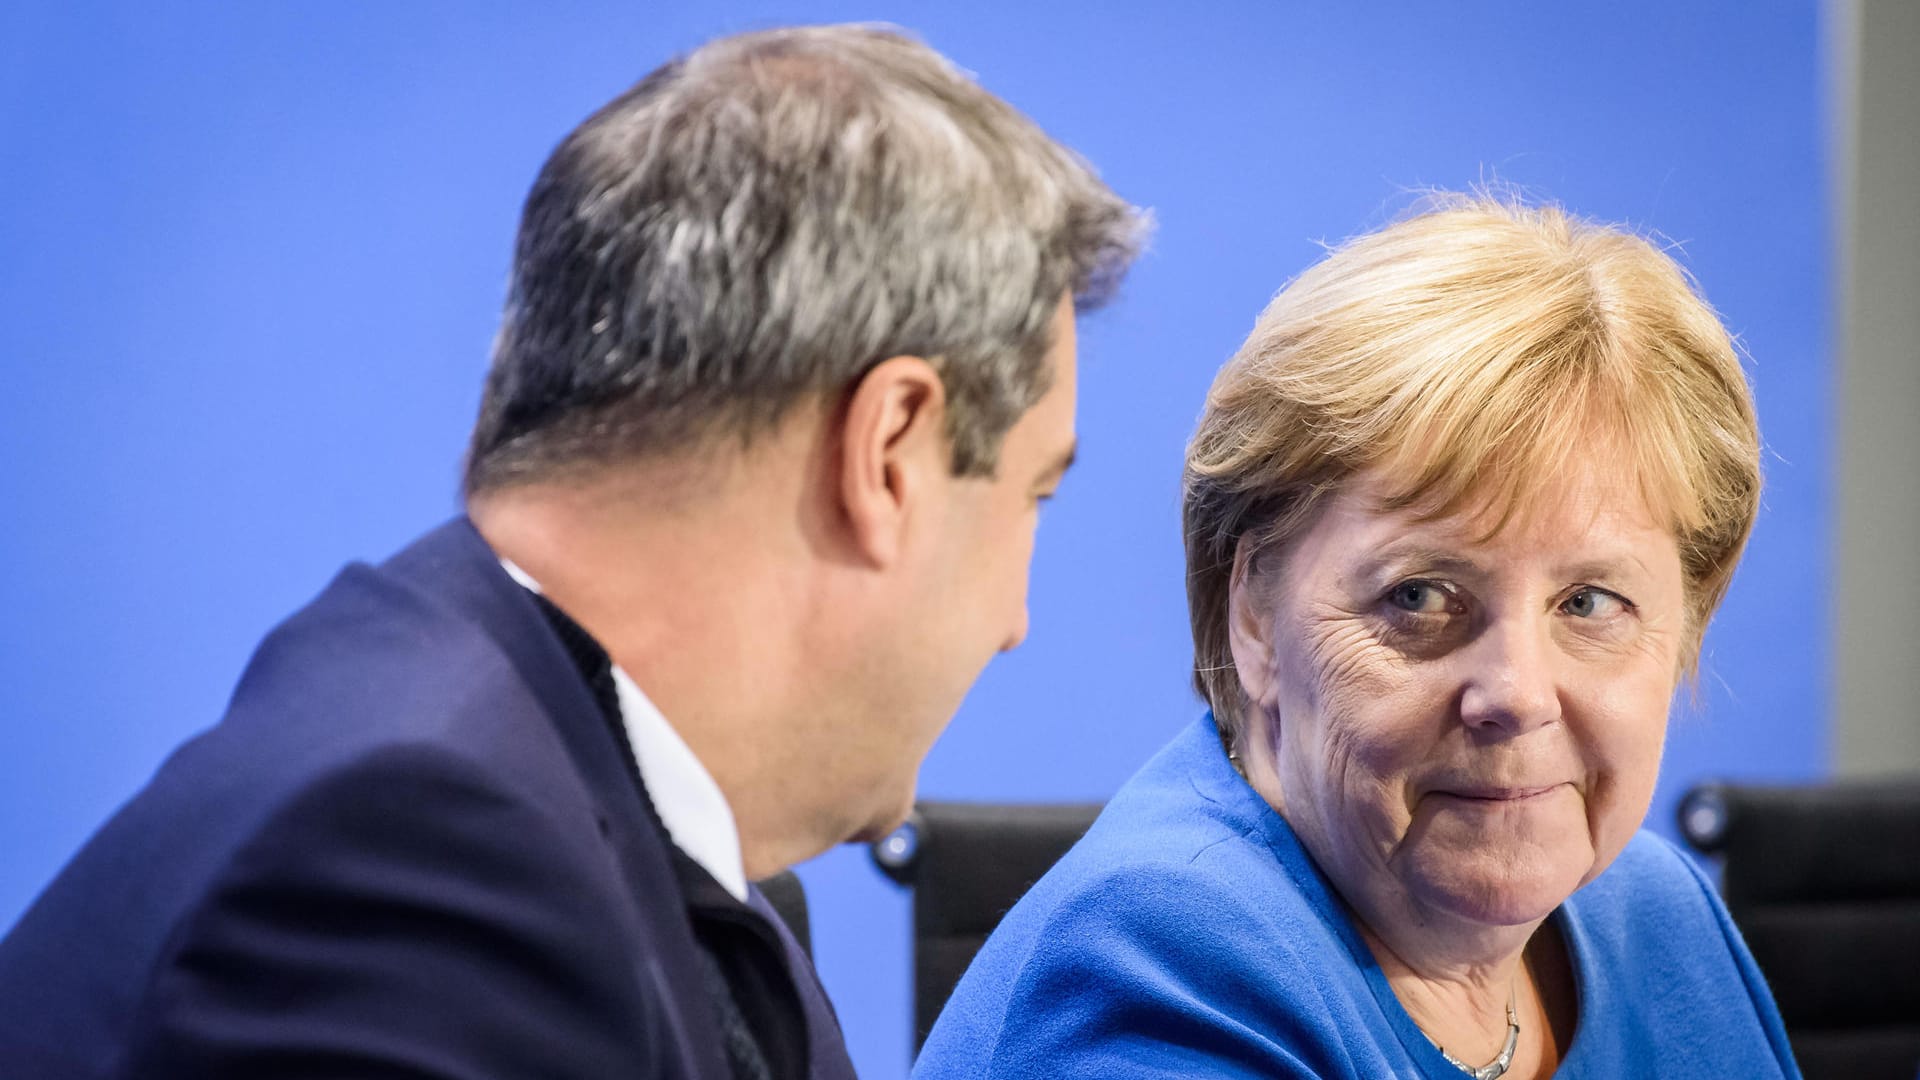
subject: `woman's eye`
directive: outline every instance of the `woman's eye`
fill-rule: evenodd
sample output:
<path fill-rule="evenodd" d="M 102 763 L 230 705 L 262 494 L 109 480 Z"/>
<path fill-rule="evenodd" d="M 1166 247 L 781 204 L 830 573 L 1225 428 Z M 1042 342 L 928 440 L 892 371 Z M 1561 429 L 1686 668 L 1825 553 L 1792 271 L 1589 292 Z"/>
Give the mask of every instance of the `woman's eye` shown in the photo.
<path fill-rule="evenodd" d="M 1624 602 L 1613 594 L 1591 587 L 1578 589 L 1562 603 L 1561 609 L 1568 614 L 1581 618 L 1592 618 L 1611 614 L 1624 607 Z"/>
<path fill-rule="evenodd" d="M 1451 599 L 1444 589 L 1435 583 L 1417 580 L 1400 583 L 1391 590 L 1388 596 L 1390 603 L 1401 610 L 1413 613 L 1435 614 L 1443 613 L 1449 609 Z"/>

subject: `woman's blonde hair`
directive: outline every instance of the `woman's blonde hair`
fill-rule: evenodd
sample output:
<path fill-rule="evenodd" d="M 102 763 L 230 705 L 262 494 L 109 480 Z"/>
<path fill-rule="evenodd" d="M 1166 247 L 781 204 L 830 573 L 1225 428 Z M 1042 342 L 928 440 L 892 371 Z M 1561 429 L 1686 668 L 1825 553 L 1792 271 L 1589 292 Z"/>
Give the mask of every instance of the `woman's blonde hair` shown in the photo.
<path fill-rule="evenodd" d="M 1445 195 L 1416 216 L 1347 243 L 1279 292 L 1213 385 L 1186 459 L 1183 514 L 1197 689 L 1211 705 L 1227 744 L 1235 742 L 1246 702 L 1229 646 L 1228 609 L 1237 550 L 1248 543 L 1250 557 L 1281 550 L 1313 522 L 1316 508 L 1360 470 L 1375 469 L 1390 486 L 1390 504 L 1440 516 L 1481 504 L 1497 509 L 1495 530 L 1552 486 L 1572 459 L 1605 454 L 1669 521 L 1679 545 L 1687 592 L 1688 637 L 1682 657 L 1690 673 L 1697 664 L 1700 635 L 1727 588 L 1757 512 L 1760 488 L 1759 439 L 1750 392 L 1731 339 L 1681 267 L 1647 240 L 1617 228 L 1582 221 L 1553 206 L 1532 207 L 1485 196 Z"/>

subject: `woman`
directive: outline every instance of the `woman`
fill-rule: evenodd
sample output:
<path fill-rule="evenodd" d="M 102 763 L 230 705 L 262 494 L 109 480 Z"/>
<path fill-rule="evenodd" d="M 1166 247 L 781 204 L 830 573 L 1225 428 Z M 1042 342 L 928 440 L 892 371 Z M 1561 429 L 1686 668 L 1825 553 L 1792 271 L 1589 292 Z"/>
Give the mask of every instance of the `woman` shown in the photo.
<path fill-rule="evenodd" d="M 1197 683 L 1213 712 L 1183 732 L 1118 793 L 1087 837 L 1009 913 L 957 989 L 915 1068 L 918 1078 L 1335 1077 L 1797 1077 L 1768 989 L 1713 892 L 1689 861 L 1640 826 L 1654 790 L 1670 699 L 1697 662 L 1702 632 L 1726 589 L 1758 508 L 1758 438 L 1748 389 L 1729 337 L 1674 263 L 1642 239 L 1545 210 L 1461 197 L 1342 248 L 1282 291 L 1217 379 L 1188 454 L 1184 511 Z"/>

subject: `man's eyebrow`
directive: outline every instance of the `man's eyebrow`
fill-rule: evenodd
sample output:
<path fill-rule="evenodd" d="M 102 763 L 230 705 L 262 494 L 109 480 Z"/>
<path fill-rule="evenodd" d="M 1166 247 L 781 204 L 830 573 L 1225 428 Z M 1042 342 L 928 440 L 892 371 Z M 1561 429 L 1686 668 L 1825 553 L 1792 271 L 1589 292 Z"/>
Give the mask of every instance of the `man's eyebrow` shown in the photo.
<path fill-rule="evenodd" d="M 1077 437 L 1056 460 L 1053 464 L 1039 475 L 1037 482 L 1043 484 L 1049 481 L 1061 479 L 1077 459 L 1078 443 Z"/>

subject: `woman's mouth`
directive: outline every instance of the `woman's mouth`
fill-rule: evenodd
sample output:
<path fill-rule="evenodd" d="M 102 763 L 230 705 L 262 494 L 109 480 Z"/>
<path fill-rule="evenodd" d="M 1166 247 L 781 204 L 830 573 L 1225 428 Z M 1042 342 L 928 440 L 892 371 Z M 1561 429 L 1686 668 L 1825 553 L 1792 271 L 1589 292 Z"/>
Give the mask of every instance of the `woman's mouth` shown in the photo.
<path fill-rule="evenodd" d="M 1493 804 L 1516 804 L 1540 798 L 1565 785 L 1557 783 L 1543 785 L 1512 786 L 1506 785 L 1470 785 L 1438 789 L 1433 793 L 1456 799 Z"/>

